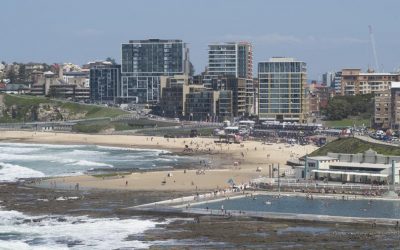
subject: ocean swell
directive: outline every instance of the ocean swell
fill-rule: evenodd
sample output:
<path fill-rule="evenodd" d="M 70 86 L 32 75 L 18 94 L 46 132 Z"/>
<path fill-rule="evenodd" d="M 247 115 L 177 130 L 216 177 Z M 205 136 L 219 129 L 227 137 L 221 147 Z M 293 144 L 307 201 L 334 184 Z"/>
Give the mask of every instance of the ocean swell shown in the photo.
<path fill-rule="evenodd" d="M 35 178 L 44 177 L 45 175 L 44 173 L 28 168 L 17 165 L 1 162 L 0 163 L 0 181 L 10 182 L 15 181 L 22 178 Z"/>

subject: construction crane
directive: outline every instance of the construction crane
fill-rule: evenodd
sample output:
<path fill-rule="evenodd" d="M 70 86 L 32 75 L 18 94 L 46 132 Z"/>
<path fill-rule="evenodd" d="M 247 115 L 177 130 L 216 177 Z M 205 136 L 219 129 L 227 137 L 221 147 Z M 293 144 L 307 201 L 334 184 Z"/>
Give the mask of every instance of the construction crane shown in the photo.
<path fill-rule="evenodd" d="M 367 26 L 369 27 L 369 33 L 372 47 L 374 59 L 375 67 L 376 72 L 379 72 L 379 67 L 377 55 L 375 44 L 375 41 L 372 29 L 372 26 L 371 25 Z"/>

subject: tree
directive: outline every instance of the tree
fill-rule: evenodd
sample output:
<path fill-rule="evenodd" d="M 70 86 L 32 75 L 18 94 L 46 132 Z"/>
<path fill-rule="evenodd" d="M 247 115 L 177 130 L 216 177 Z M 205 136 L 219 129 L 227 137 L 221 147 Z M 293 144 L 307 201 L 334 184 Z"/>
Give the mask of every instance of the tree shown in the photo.
<path fill-rule="evenodd" d="M 117 64 L 114 58 L 108 57 L 106 59 L 107 62 L 111 62 L 113 65 Z"/>
<path fill-rule="evenodd" d="M 16 83 L 17 77 L 17 76 L 14 71 L 15 70 L 11 69 L 6 73 L 6 78 L 10 80 L 10 83 Z"/>
<path fill-rule="evenodd" d="M 26 68 L 24 64 L 20 64 L 18 77 L 19 81 L 19 82 L 24 83 L 28 82 L 28 75 L 26 71 Z"/>
<path fill-rule="evenodd" d="M 374 102 L 372 94 L 365 94 L 367 95 L 345 96 L 337 96 L 330 99 L 327 107 L 325 111 L 325 114 L 328 120 L 339 120 L 347 118 L 349 116 L 354 116 L 371 117 L 374 107 Z"/>

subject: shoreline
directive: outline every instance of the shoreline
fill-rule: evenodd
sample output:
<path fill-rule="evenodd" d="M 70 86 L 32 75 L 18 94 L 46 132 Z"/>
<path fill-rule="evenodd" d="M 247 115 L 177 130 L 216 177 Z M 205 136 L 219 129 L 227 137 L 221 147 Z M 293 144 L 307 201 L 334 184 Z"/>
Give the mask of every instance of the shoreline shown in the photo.
<path fill-rule="evenodd" d="M 136 171 L 121 178 L 96 178 L 90 174 L 74 176 L 46 178 L 44 187 L 52 187 L 50 182 L 55 181 L 59 185 L 65 183 L 66 187 L 75 186 L 78 182 L 80 187 L 86 189 L 90 188 L 112 190 L 139 190 L 190 191 L 194 192 L 214 190 L 229 187 L 228 180 L 232 179 L 237 184 L 247 183 L 252 179 L 267 175 L 267 165 L 280 163 L 282 167 L 289 159 L 313 151 L 316 147 L 311 145 L 305 146 L 287 147 L 283 144 L 265 145 L 258 141 L 246 141 L 240 144 L 222 144 L 216 143 L 214 138 L 170 138 L 126 135 L 94 135 L 67 133 L 13 131 L 0 131 L 0 141 L 11 143 L 35 143 L 75 145 L 96 145 L 127 148 L 164 150 L 172 153 L 168 154 L 189 157 L 200 162 L 199 166 L 195 163 L 191 166 L 168 169 L 144 171 Z M 207 163 L 201 164 L 203 158 L 207 158 Z M 168 171 L 174 176 L 166 176 Z M 261 166 L 262 172 L 258 170 Z M 198 169 L 201 173 L 194 170 Z M 183 173 L 186 168 L 187 172 Z"/>

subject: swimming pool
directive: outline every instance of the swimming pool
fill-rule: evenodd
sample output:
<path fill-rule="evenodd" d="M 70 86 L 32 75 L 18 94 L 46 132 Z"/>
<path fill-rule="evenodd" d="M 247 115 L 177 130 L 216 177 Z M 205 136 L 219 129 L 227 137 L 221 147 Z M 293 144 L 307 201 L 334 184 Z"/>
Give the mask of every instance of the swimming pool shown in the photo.
<path fill-rule="evenodd" d="M 246 197 L 234 199 L 229 199 L 221 201 L 213 201 L 191 206 L 197 208 L 206 208 L 220 210 L 222 206 L 225 210 L 230 210 L 262 212 L 270 212 L 285 213 L 302 214 L 325 215 L 351 217 L 380 218 L 400 219 L 400 200 L 367 200 L 363 199 L 355 200 L 347 200 L 326 198 L 308 199 L 304 197 L 294 196 L 280 196 L 280 197 L 269 195 L 257 195 L 253 197 Z"/>

